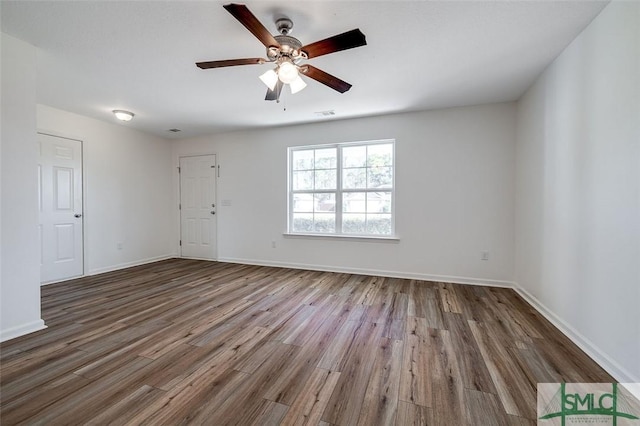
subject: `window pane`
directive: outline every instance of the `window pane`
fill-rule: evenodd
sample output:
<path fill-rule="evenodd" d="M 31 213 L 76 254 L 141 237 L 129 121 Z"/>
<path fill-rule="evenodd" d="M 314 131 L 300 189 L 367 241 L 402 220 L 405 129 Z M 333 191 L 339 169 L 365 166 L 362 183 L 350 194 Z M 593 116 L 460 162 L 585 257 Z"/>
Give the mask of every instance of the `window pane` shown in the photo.
<path fill-rule="evenodd" d="M 367 146 L 367 167 L 393 166 L 393 148 L 392 144 L 375 144 Z"/>
<path fill-rule="evenodd" d="M 312 190 L 313 186 L 314 172 L 312 171 L 293 171 L 293 190 Z"/>
<path fill-rule="evenodd" d="M 358 167 L 365 167 L 367 158 L 367 146 L 354 146 L 352 147 L 344 147 L 342 151 L 343 159 L 343 167 L 347 168 Z"/>
<path fill-rule="evenodd" d="M 367 213 L 391 213 L 391 192 L 368 192 L 367 195 Z"/>
<path fill-rule="evenodd" d="M 351 189 L 366 188 L 366 168 L 352 168 L 350 169 L 343 169 L 343 174 L 342 187 L 345 189 Z"/>
<path fill-rule="evenodd" d="M 336 148 L 330 148 L 328 149 L 321 149 L 315 150 L 315 169 L 335 169 L 337 166 L 337 159 Z"/>
<path fill-rule="evenodd" d="M 314 231 L 324 233 L 335 233 L 335 213 L 316 213 L 314 216 Z"/>
<path fill-rule="evenodd" d="M 315 194 L 314 199 L 315 199 L 315 203 L 314 212 L 335 212 L 335 194 Z"/>
<path fill-rule="evenodd" d="M 293 212 L 309 212 L 309 213 L 313 212 L 314 203 L 313 194 L 293 194 Z"/>
<path fill-rule="evenodd" d="M 314 150 L 302 150 L 300 151 L 293 151 L 292 158 L 293 165 L 293 170 L 309 170 L 313 169 L 314 159 Z"/>
<path fill-rule="evenodd" d="M 350 213 L 366 213 L 366 193 L 359 192 L 357 193 L 347 193 L 343 194 L 343 212 Z"/>
<path fill-rule="evenodd" d="M 392 188 L 392 167 L 374 167 L 368 169 L 367 178 L 367 188 Z"/>
<path fill-rule="evenodd" d="M 366 218 L 364 214 L 358 214 L 344 213 L 342 220 L 342 232 L 348 234 L 365 234 L 365 220 Z"/>
<path fill-rule="evenodd" d="M 292 226 L 294 232 L 313 232 L 313 213 L 306 214 L 308 213 L 293 213 L 293 222 Z"/>
<path fill-rule="evenodd" d="M 336 175 L 337 171 L 335 169 L 331 170 L 315 170 L 315 189 L 336 189 Z"/>
<path fill-rule="evenodd" d="M 391 214 L 367 214 L 366 234 L 383 235 L 391 235 Z"/>

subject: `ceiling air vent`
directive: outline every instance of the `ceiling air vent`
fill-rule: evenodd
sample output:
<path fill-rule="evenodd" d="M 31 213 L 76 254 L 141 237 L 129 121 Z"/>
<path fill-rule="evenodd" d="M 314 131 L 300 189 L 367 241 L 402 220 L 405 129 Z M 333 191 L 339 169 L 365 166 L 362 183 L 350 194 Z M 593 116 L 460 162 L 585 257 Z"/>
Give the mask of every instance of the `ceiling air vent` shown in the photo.
<path fill-rule="evenodd" d="M 334 116 L 335 115 L 335 111 L 333 110 L 329 110 L 325 111 L 315 112 L 316 115 L 322 117 Z"/>
<path fill-rule="evenodd" d="M 171 128 L 173 129 L 169 129 L 166 131 L 176 133 L 181 132 L 181 130 L 176 128 Z"/>

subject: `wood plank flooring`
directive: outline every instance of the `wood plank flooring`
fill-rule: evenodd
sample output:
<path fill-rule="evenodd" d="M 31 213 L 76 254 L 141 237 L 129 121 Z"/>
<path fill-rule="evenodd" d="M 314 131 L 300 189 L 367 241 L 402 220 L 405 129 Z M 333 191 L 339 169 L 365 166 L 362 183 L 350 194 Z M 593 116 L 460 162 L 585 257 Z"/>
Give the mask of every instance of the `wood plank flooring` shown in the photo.
<path fill-rule="evenodd" d="M 186 260 L 175 259 L 42 287 L 42 310 L 48 329 L 1 344 L 1 424 L 97 424 L 318 425 L 535 425 L 537 382 L 612 382 L 612 378 L 510 289 Z"/>

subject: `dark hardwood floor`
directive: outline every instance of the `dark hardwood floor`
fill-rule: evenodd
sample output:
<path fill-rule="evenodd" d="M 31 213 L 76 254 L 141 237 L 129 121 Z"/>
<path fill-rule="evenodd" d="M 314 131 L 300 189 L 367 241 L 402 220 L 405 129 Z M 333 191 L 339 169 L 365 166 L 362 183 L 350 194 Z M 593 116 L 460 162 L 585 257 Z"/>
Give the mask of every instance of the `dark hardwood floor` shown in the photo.
<path fill-rule="evenodd" d="M 266 425 L 271 424 L 400 425 L 423 424 L 462 425 L 535 425 L 537 382 L 612 382 L 612 378 L 510 289 L 459 285 L 409 280 L 175 259 L 42 287 L 42 307 L 47 329 L 1 344 L 1 424 L 151 424 Z"/>

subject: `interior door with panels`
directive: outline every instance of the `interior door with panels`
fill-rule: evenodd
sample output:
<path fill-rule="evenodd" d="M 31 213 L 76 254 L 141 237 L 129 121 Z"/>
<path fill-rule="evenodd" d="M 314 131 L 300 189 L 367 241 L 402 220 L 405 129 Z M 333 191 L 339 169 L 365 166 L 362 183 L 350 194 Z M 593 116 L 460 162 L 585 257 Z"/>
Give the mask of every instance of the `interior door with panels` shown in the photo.
<path fill-rule="evenodd" d="M 180 193 L 181 255 L 184 257 L 213 260 L 217 258 L 216 236 L 217 232 L 215 216 L 216 212 L 216 155 L 203 155 L 197 156 L 181 157 L 179 161 Z"/>
<path fill-rule="evenodd" d="M 38 165 L 39 227 L 41 254 L 41 282 L 45 283 L 58 281 L 83 275 L 83 244 L 82 189 L 82 142 L 44 134 L 38 134 L 39 161 Z"/>

